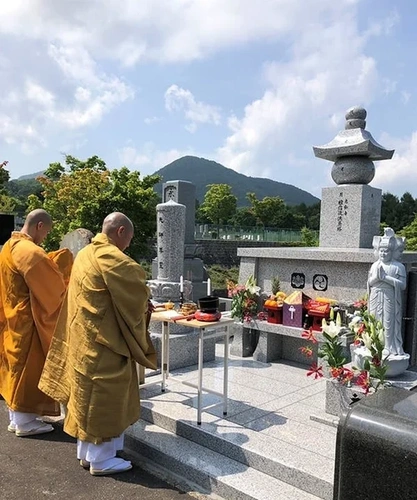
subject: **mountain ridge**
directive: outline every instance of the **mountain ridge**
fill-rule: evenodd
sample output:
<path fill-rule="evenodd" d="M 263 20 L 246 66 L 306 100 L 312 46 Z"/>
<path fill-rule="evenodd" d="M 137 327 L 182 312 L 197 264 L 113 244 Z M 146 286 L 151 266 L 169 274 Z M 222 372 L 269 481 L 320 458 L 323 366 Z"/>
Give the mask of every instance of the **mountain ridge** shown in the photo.
<path fill-rule="evenodd" d="M 154 189 L 160 195 L 162 191 L 162 183 L 175 180 L 182 180 L 192 182 L 196 187 L 196 197 L 201 204 L 207 189 L 207 185 L 214 184 L 227 184 L 231 186 L 233 194 L 238 198 L 237 206 L 248 206 L 249 202 L 246 197 L 248 192 L 253 192 L 259 200 L 267 196 L 282 198 L 287 205 L 297 205 L 304 203 L 309 206 L 317 203 L 321 200 L 308 192 L 293 185 L 265 178 L 246 176 L 214 161 L 199 157 L 188 155 L 177 159 L 154 172 L 162 177 L 162 182 L 155 185 Z M 35 173 L 21 176 L 17 180 L 24 180 L 33 179 L 43 174 L 43 170 Z"/>
<path fill-rule="evenodd" d="M 308 206 L 318 203 L 321 200 L 308 192 L 293 185 L 265 178 L 247 176 L 237 172 L 214 161 L 192 156 L 184 156 L 159 169 L 154 173 L 161 175 L 163 179 L 162 182 L 154 186 L 158 193 L 161 193 L 162 183 L 175 180 L 183 180 L 191 182 L 196 185 L 196 197 L 200 203 L 204 200 L 204 195 L 207 189 L 206 186 L 210 184 L 227 184 L 231 185 L 233 194 L 238 197 L 238 206 L 248 206 L 249 202 L 246 197 L 247 193 L 252 192 L 260 199 L 269 196 L 273 197 L 277 196 L 281 198 L 289 205 L 297 205 L 304 203 Z"/>

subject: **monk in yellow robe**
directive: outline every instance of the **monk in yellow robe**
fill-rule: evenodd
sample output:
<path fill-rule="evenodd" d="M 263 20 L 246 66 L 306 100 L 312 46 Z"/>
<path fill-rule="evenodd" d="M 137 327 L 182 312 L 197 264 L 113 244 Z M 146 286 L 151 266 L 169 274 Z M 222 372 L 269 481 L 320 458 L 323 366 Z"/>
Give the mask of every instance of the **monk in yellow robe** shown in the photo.
<path fill-rule="evenodd" d="M 107 475 L 129 470 L 132 462 L 116 457 L 117 451 L 123 448 L 123 435 L 125 430 L 139 419 L 140 408 L 139 391 L 136 363 L 152 369 L 156 369 L 156 354 L 148 333 L 146 323 L 148 307 L 149 290 L 146 284 L 146 274 L 139 264 L 123 253 L 130 243 L 134 229 L 132 223 L 123 213 L 112 213 L 103 221 L 102 232 L 96 235 L 89 244 L 78 253 L 74 261 L 66 298 L 63 305 L 39 385 L 40 390 L 67 407 L 63 430 L 77 439 L 77 454 L 82 466 L 90 469 L 91 475 Z"/>
<path fill-rule="evenodd" d="M 57 258 L 65 260 L 69 274 L 71 259 L 69 250 L 62 250 L 57 254 L 49 257 L 40 245 L 52 227 L 51 216 L 43 210 L 36 210 L 29 213 L 20 232 L 13 232 L 10 239 L 5 243 L 0 254 L 0 393 L 5 400 L 9 409 L 10 423 L 8 430 L 21 437 L 54 431 L 50 424 L 42 422 L 38 417 L 47 415 L 54 416 L 60 415 L 59 405 L 39 390 L 38 385 L 59 312 L 64 298 L 65 286 L 63 277 L 53 260 Z"/>

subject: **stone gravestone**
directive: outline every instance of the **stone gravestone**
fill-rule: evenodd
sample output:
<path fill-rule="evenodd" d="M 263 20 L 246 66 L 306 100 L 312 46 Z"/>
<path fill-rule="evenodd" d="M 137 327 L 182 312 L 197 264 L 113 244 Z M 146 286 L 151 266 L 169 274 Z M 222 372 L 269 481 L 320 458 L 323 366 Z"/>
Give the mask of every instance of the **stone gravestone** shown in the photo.
<path fill-rule="evenodd" d="M 147 282 L 151 290 L 153 300 L 160 302 L 171 301 L 178 304 L 180 297 L 180 278 L 183 274 L 184 264 L 185 217 L 186 207 L 170 199 L 169 201 L 157 205 L 157 277 Z M 197 364 L 199 333 L 194 329 L 174 324 L 170 324 L 170 352 L 169 357 L 170 369 L 176 369 Z M 151 321 L 150 326 L 153 341 L 158 357 L 158 361 L 160 364 L 162 341 L 162 326 L 160 322 Z M 204 361 L 212 361 L 215 356 L 215 339 L 205 340 L 204 353 Z M 183 279 L 184 293 L 184 299 L 189 300 L 193 288 L 191 282 Z"/>
<path fill-rule="evenodd" d="M 157 301 L 166 301 L 170 300 L 177 303 L 180 299 L 180 277 L 183 276 L 184 262 L 185 212 L 186 214 L 186 207 L 171 200 L 166 203 L 157 204 L 157 266 L 158 270 L 156 279 L 150 280 L 148 283 L 152 293 L 152 298 Z M 184 298 L 189 298 L 191 290 L 191 283 L 184 280 Z"/>
<path fill-rule="evenodd" d="M 279 277 L 282 290 L 289 294 L 295 290 L 301 290 L 311 298 L 326 296 L 346 305 L 352 304 L 367 293 L 368 270 L 375 260 L 372 247 L 373 237 L 379 233 L 381 198 L 381 191 L 367 185 L 373 179 L 375 168 L 372 161 L 392 158 L 393 152 L 380 146 L 365 129 L 366 111 L 360 107 L 354 107 L 347 111 L 345 129 L 338 134 L 334 140 L 323 146 L 313 148 L 316 156 L 334 162 L 331 175 L 337 186 L 323 189 L 320 230 L 320 246 L 316 248 L 238 248 L 238 255 L 241 259 L 239 282 L 244 283 L 251 275 L 255 276 L 258 285 L 267 293 L 271 290 L 273 276 Z M 299 361 L 295 355 L 304 342 L 295 332 L 293 338 L 281 325 L 274 326 L 271 332 L 263 326 L 253 358 L 259 361 L 268 362 L 278 359 L 289 359 Z M 405 331 L 405 349 L 410 353 L 410 366 L 417 366 L 417 324 L 414 320 L 417 310 L 417 253 L 405 252 L 402 259 L 407 275 Z"/>
<path fill-rule="evenodd" d="M 314 153 L 316 157 L 334 162 L 331 175 L 337 186 L 323 189 L 322 194 L 320 226 L 320 247 L 363 248 L 371 248 L 373 236 L 379 232 L 381 205 L 381 190 L 368 186 L 375 174 L 374 160 L 384 160 L 392 158 L 394 150 L 387 150 L 377 143 L 369 132 L 365 130 L 366 123 L 365 119 L 367 114 L 365 109 L 360 107 L 353 107 L 347 111 L 346 116 L 345 130 L 341 131 L 331 142 L 323 146 L 313 147 Z"/>
<path fill-rule="evenodd" d="M 83 228 L 80 228 L 66 234 L 63 238 L 60 244 L 60 249 L 64 248 L 68 248 L 72 253 L 75 258 L 79 251 L 90 243 L 94 235 L 91 231 Z"/>
<path fill-rule="evenodd" d="M 162 201 L 165 203 L 171 201 L 184 205 L 186 208 L 185 223 L 183 273 L 184 279 L 192 283 L 192 295 L 190 298 L 195 301 L 206 294 L 208 274 L 201 258 L 195 257 L 198 247 L 194 240 L 195 223 L 196 186 L 191 182 L 180 180 L 166 181 L 162 186 Z M 158 276 L 158 259 L 154 259 L 152 266 L 152 272 L 153 280 Z"/>

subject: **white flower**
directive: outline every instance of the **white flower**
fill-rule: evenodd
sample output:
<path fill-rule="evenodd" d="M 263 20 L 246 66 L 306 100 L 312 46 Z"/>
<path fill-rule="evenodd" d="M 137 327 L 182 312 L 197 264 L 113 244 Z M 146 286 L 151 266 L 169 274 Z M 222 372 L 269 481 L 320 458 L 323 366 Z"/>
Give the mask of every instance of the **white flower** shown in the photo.
<path fill-rule="evenodd" d="M 259 295 L 259 292 L 261 288 L 258 286 L 256 286 L 256 282 L 254 277 L 252 276 L 250 276 L 247 281 L 245 285 L 245 287 L 251 294 L 255 295 Z"/>
<path fill-rule="evenodd" d="M 381 326 L 380 328 L 377 324 L 377 331 L 378 339 L 382 346 L 385 346 L 385 335 L 384 328 Z"/>
<path fill-rule="evenodd" d="M 367 332 L 363 332 L 361 338 L 364 343 L 365 347 L 369 349 L 370 350 L 372 346 L 372 341 L 371 337 Z"/>
<path fill-rule="evenodd" d="M 326 322 L 323 318 L 322 325 L 322 331 L 326 333 L 328 335 L 333 338 L 339 335 L 340 329 L 341 331 L 341 326 L 336 325 L 334 321 L 330 321 L 330 323 L 328 326 Z"/>

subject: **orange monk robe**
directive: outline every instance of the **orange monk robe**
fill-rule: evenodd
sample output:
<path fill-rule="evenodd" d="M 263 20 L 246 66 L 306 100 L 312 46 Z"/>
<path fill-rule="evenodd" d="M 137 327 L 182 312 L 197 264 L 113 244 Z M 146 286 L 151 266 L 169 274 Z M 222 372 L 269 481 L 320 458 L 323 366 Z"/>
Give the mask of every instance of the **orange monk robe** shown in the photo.
<path fill-rule="evenodd" d="M 65 293 L 65 286 L 63 278 L 56 264 L 49 258 L 44 250 L 33 242 L 29 235 L 14 231 L 11 238 L 4 245 L 0 254 L 0 392 L 9 408 L 16 411 L 41 415 L 60 415 L 59 405 L 40 391 L 38 385 L 55 326 Z"/>
<path fill-rule="evenodd" d="M 64 248 L 59 250 L 50 252 L 46 255 L 57 265 L 63 277 L 66 286 L 68 285 L 74 259 L 72 252 L 68 248 Z"/>
<path fill-rule="evenodd" d="M 98 444 L 119 436 L 139 418 L 140 408 L 138 380 L 136 362 L 145 367 L 156 369 L 156 354 L 147 330 L 147 317 L 149 290 L 146 284 L 146 275 L 142 267 L 117 248 L 107 236 L 100 233 L 75 258 L 68 290 L 58 321 L 39 386 L 42 391 L 67 407 L 64 429 L 68 434 L 83 441 Z"/>

